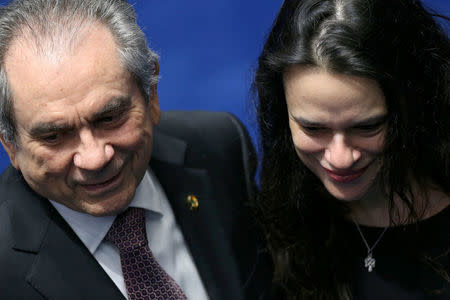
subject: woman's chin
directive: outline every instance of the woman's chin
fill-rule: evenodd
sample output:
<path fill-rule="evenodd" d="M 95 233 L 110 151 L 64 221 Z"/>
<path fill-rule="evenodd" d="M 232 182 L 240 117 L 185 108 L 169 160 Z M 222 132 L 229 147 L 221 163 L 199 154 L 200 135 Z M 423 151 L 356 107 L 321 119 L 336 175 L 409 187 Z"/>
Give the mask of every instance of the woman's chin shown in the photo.
<path fill-rule="evenodd" d="M 361 199 L 365 196 L 369 189 L 369 187 L 355 185 L 357 186 L 347 186 L 343 187 L 341 186 L 337 186 L 331 183 L 327 183 L 329 184 L 325 184 L 325 187 L 330 194 L 337 199 L 344 202 L 350 202 L 357 201 Z"/>

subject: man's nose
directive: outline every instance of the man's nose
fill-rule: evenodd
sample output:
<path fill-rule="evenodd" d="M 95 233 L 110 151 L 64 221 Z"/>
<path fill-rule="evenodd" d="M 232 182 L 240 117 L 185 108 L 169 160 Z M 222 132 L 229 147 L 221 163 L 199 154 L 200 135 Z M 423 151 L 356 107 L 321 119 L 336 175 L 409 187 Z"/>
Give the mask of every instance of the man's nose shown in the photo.
<path fill-rule="evenodd" d="M 114 150 L 112 146 L 106 143 L 100 139 L 96 138 L 91 129 L 85 128 L 80 131 L 79 137 L 80 142 L 76 152 L 73 158 L 74 165 L 79 168 L 87 170 L 97 170 L 101 169 L 111 160 L 114 155 Z"/>
<path fill-rule="evenodd" d="M 361 152 L 348 143 L 344 134 L 342 133 L 335 133 L 330 142 L 325 150 L 325 159 L 333 169 L 347 169 L 351 167 L 361 156 Z"/>

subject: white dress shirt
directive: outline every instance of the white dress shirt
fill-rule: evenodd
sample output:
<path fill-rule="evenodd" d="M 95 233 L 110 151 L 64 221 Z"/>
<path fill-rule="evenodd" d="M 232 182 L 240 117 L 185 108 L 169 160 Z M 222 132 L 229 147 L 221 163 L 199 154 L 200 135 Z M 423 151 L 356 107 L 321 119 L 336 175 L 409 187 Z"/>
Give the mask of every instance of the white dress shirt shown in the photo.
<path fill-rule="evenodd" d="M 150 248 L 155 258 L 162 267 L 181 287 L 189 299 L 196 300 L 205 300 L 209 299 L 191 255 L 176 221 L 168 199 L 154 174 L 149 169 L 138 187 L 130 206 L 146 209 L 146 230 Z M 65 206 L 50 200 L 53 205 L 78 236 L 83 243 L 113 281 L 125 297 L 127 297 L 126 287 L 123 277 L 118 249 L 104 239 L 116 216 L 97 217 L 87 214 L 78 212 L 70 209 Z"/>

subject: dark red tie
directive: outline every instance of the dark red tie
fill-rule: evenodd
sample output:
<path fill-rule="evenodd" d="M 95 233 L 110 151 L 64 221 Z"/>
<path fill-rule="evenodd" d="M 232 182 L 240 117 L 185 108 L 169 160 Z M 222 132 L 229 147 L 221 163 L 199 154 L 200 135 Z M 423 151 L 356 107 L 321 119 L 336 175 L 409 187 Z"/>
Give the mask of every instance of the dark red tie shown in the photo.
<path fill-rule="evenodd" d="M 145 226 L 145 210 L 140 208 L 129 208 L 125 211 L 117 216 L 105 239 L 111 242 L 119 249 L 122 269 L 129 299 L 133 299 L 184 300 L 188 299 L 177 283 L 163 270 L 154 257 L 148 245 Z"/>

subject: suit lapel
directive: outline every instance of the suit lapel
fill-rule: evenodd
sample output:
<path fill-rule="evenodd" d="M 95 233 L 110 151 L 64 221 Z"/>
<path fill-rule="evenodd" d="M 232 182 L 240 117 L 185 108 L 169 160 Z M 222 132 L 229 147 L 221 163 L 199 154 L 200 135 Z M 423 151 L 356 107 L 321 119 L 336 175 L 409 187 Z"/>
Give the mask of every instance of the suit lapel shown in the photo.
<path fill-rule="evenodd" d="M 14 250 L 22 252 L 26 255 L 34 255 L 25 280 L 47 299 L 124 299 L 121 293 L 71 229 L 49 202 L 36 194 L 30 189 L 18 172 L 12 171 L 16 173 L 11 176 L 17 179 L 12 181 L 7 197 L 13 200 L 8 203 L 13 231 L 14 245 Z"/>
<path fill-rule="evenodd" d="M 184 238 L 188 246 L 205 287 L 211 300 L 222 299 L 239 299 L 236 295 L 236 291 L 240 291 L 240 287 L 234 285 L 235 281 L 229 279 L 235 274 L 235 265 L 231 258 L 231 250 L 225 240 L 221 224 L 212 212 L 214 212 L 211 185 L 207 170 L 184 167 L 184 157 L 187 146 L 184 142 L 158 133 L 155 137 L 154 149 L 150 166 L 157 176 L 170 202 L 177 221 L 183 233 Z M 187 196 L 195 195 L 199 201 L 199 209 L 191 210 L 187 202 Z"/>

